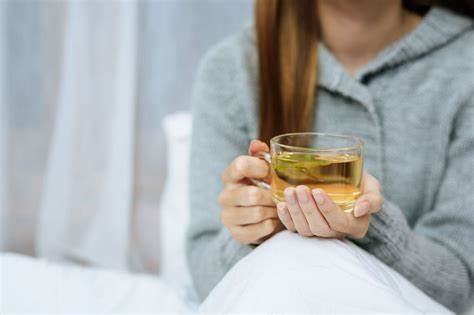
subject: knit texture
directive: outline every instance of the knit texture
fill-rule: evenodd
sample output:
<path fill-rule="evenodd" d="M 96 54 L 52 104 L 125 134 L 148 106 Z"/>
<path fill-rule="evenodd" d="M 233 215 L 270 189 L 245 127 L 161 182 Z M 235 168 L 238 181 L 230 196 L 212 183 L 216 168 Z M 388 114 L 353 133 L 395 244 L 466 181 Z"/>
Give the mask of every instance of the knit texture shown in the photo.
<path fill-rule="evenodd" d="M 365 140 L 364 168 L 381 181 L 385 202 L 381 211 L 374 215 L 366 237 L 354 242 L 396 270 L 434 299 L 455 311 L 461 310 L 470 297 L 474 274 L 474 25 L 472 20 L 439 8 L 431 8 L 418 27 L 399 41 L 384 50 L 370 63 L 351 77 L 323 44 L 319 45 L 319 77 L 314 131 L 357 135 Z M 252 250 L 252 246 L 236 244 L 220 221 L 220 209 L 217 202 L 218 195 L 222 188 L 219 175 L 236 156 L 246 154 L 250 140 L 257 138 L 258 106 L 257 52 L 254 34 L 250 28 L 239 34 L 231 37 L 212 48 L 203 59 L 199 68 L 193 94 L 193 126 L 190 173 L 191 219 L 188 236 L 188 263 L 198 293 L 203 299 L 235 263 Z"/>

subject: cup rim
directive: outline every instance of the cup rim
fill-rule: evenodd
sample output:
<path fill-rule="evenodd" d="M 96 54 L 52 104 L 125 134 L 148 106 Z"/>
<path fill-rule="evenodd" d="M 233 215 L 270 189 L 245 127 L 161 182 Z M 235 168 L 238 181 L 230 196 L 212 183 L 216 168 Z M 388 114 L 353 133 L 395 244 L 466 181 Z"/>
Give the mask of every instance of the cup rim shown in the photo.
<path fill-rule="evenodd" d="M 297 150 L 301 150 L 314 152 L 343 151 L 354 149 L 362 149 L 364 144 L 363 140 L 359 137 L 351 135 L 338 134 L 332 133 L 310 132 L 295 132 L 291 133 L 286 133 L 275 136 L 270 139 L 270 145 L 274 144 L 287 149 Z M 321 136 L 326 136 L 340 138 L 351 139 L 355 141 L 355 144 L 350 146 L 330 148 L 312 148 L 296 146 L 289 145 L 283 144 L 277 142 L 279 138 L 290 136 L 295 136 L 298 135 Z"/>

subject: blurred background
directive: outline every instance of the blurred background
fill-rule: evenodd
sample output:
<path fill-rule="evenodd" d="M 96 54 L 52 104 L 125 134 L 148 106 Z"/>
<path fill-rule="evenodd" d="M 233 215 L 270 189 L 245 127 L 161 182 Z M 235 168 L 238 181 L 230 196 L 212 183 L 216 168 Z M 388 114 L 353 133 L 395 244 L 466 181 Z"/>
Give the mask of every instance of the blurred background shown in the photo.
<path fill-rule="evenodd" d="M 166 174 L 166 150 L 162 121 L 167 114 L 189 108 L 191 88 L 198 61 L 209 47 L 228 35 L 240 31 L 245 24 L 252 22 L 252 0 L 157 0 L 153 1 L 87 0 L 55 1 L 1 0 L 0 8 L 0 251 L 9 251 L 56 260 L 153 273 L 159 269 L 159 200 Z"/>

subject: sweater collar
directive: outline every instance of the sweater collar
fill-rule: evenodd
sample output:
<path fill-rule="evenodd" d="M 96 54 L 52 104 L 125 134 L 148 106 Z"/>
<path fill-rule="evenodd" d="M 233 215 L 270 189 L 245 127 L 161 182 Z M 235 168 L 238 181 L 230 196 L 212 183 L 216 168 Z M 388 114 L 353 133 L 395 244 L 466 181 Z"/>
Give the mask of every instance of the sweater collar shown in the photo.
<path fill-rule="evenodd" d="M 373 60 L 368 64 L 356 72 L 355 76 L 352 78 L 346 73 L 342 66 L 329 51 L 324 44 L 320 43 L 319 48 L 319 85 L 332 90 L 338 90 L 337 86 L 345 86 L 344 81 L 349 79 L 353 81 L 361 81 L 365 78 L 388 68 L 392 68 L 416 58 L 429 53 L 446 44 L 474 26 L 474 22 L 471 18 L 464 17 L 448 10 L 436 7 L 432 7 L 428 12 L 420 23 L 414 30 L 398 41 L 385 49 Z"/>

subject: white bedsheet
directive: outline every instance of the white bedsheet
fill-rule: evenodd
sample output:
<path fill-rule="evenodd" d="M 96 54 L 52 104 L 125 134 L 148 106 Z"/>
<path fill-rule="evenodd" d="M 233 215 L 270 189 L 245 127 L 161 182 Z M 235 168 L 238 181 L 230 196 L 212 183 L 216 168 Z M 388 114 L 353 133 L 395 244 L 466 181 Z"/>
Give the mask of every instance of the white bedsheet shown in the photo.
<path fill-rule="evenodd" d="M 0 254 L 0 313 L 32 312 L 37 313 L 175 313 L 191 312 L 191 309 L 183 301 L 173 289 L 158 277 L 147 275 L 139 275 L 107 270 L 60 265 L 46 261 L 13 254 Z"/>
<path fill-rule="evenodd" d="M 210 294 L 201 306 L 201 312 L 208 313 L 288 313 L 327 314 L 355 313 L 440 314 L 452 314 L 451 312 L 430 298 L 395 271 L 349 241 L 344 241 L 301 237 L 297 234 L 284 231 L 269 239 L 236 264 Z"/>

